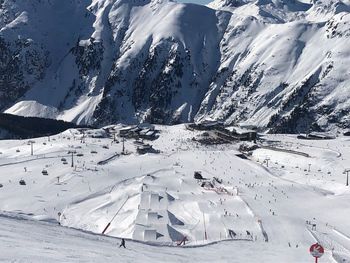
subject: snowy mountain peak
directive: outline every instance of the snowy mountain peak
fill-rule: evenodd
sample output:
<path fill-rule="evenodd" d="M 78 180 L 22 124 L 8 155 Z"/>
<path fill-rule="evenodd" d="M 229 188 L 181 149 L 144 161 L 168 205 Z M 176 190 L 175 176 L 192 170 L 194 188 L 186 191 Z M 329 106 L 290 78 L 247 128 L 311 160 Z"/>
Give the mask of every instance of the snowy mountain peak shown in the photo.
<path fill-rule="evenodd" d="M 220 9 L 226 7 L 238 7 L 243 5 L 247 3 L 247 1 L 241 0 L 216 0 L 208 4 L 208 7 L 216 9 Z"/>
<path fill-rule="evenodd" d="M 245 0 L 216 0 L 209 4 L 208 6 L 213 9 L 230 11 L 236 14 L 241 15 L 251 15 L 262 19 L 267 22 L 278 23 L 295 20 L 299 19 L 304 17 L 304 13 L 312 7 L 312 5 L 307 3 L 301 2 L 297 0 L 288 1 L 282 0 L 257 0 L 253 1 Z"/>
<path fill-rule="evenodd" d="M 329 20 L 333 16 L 340 13 L 349 13 L 350 11 L 350 1 L 330 0 L 323 0 L 321 1 L 312 1 L 313 5 L 311 9 L 309 10 L 308 15 L 310 20 L 325 21 Z"/>
<path fill-rule="evenodd" d="M 261 14 L 264 13 L 268 13 L 271 17 L 279 13 L 284 13 L 284 16 L 288 16 L 290 12 L 291 13 L 297 12 L 301 14 L 297 16 L 292 16 L 293 20 L 298 19 L 305 19 L 305 14 L 309 14 L 309 17 L 317 17 L 321 20 L 327 19 L 331 16 L 343 12 L 350 12 L 350 1 L 332 0 L 314 0 L 309 2 L 305 1 L 294 0 L 290 1 L 284 0 L 256 0 L 252 1 L 246 0 L 216 0 L 207 5 L 214 9 L 232 11 L 240 7 L 245 6 L 236 11 L 238 13 L 242 13 L 247 12 L 247 10 L 251 12 L 255 9 L 259 9 Z"/>
<path fill-rule="evenodd" d="M 349 8 L 349 1 L 322 0 L 311 4 L 300 1 L 268 0 L 249 1 L 245 0 L 216 0 L 207 7 L 193 4 L 179 4 L 170 0 L 75 0 L 64 2 L 55 0 L 47 2 L 3 0 L 0 11 L 0 46 L 2 51 L 0 69 L 0 109 L 9 113 L 54 118 L 81 123 L 100 125 L 116 122 L 136 123 L 143 121 L 166 124 L 210 120 L 220 120 L 230 124 L 247 121 L 256 123 L 266 131 L 286 131 L 293 132 L 311 130 L 344 129 L 350 122 L 348 96 L 343 94 L 350 81 L 348 68 Z M 228 12 L 216 12 L 216 8 Z"/>

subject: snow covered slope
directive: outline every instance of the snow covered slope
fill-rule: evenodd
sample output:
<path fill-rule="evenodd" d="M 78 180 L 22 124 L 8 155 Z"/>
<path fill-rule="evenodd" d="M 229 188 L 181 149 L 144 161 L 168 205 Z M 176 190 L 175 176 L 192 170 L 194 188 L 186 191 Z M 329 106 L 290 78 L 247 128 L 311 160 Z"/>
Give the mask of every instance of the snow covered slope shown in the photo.
<path fill-rule="evenodd" d="M 307 3 L 298 1 L 270 0 L 216 0 L 207 7 L 193 4 L 179 4 L 170 0 L 87 0 L 51 1 L 27 0 L 21 1 L 5 0 L 0 2 L 0 46 L 2 51 L 0 69 L 0 108 L 9 113 L 56 118 L 76 122 L 102 125 L 117 121 L 130 123 L 143 121 L 171 124 L 191 121 L 222 120 L 228 123 L 243 122 L 255 123 L 266 130 L 288 132 L 312 130 L 345 129 L 349 124 L 349 64 L 350 6 L 348 1 L 324 0 Z"/>
<path fill-rule="evenodd" d="M 270 247 L 265 242 L 257 246 L 250 243 L 245 243 L 245 248 L 242 249 L 242 242 L 225 242 L 208 246 L 195 248 L 169 247 L 164 247 L 152 246 L 129 241 L 126 241 L 127 249 L 119 249 L 120 239 L 113 238 L 61 227 L 55 225 L 23 219 L 23 217 L 17 218 L 10 214 L 0 215 L 0 241 L 1 249 L 0 260 L 4 262 L 69 262 L 131 262 L 153 263 L 170 262 L 190 262 L 194 261 L 203 262 L 229 262 L 236 263 L 245 262 L 248 257 L 250 262 L 272 262 L 277 258 L 286 262 L 300 262 L 301 258 L 306 262 L 309 258 L 306 253 L 302 257 L 298 256 L 293 249 L 288 249 L 282 246 L 277 246 L 274 251 L 267 253 L 264 252 Z M 254 255 L 250 252 L 254 250 Z"/>
<path fill-rule="evenodd" d="M 109 126 L 110 134 L 103 130 L 72 129 L 56 136 L 37 138 L 32 143 L 34 152 L 31 156 L 31 144 L 26 140 L 0 141 L 0 214 L 11 218 L 0 217 L 0 245 L 6 244 L 6 250 L 0 254 L 0 259 L 25 259 L 33 255 L 60 260 L 71 256 L 73 260 L 94 261 L 94 257 L 104 259 L 113 255 L 132 261 L 144 260 L 144 255 L 158 262 L 164 262 L 164 256 L 172 262 L 199 260 L 201 262 L 245 262 L 249 255 L 249 262 L 307 262 L 312 259 L 308 251 L 309 246 L 316 241 L 321 243 L 325 248 L 324 262 L 350 262 L 350 226 L 349 215 L 350 187 L 345 185 L 346 176 L 343 172 L 348 168 L 350 140 L 346 136 L 330 140 L 301 140 L 292 135 L 267 135 L 257 143 L 259 147 L 244 158 L 238 150 L 240 143 L 216 145 L 203 145 L 193 140 L 203 132 L 189 130 L 183 125 L 170 126 L 157 126 L 159 138 L 149 142 L 159 153 L 138 154 L 137 149 L 142 143 L 133 139 L 126 139 L 124 154 L 122 138 L 112 135 L 120 130 L 122 126 Z M 126 241 L 131 250 L 110 251 L 120 241 L 100 235 L 139 241 L 143 244 Z M 28 242 L 33 243 L 34 252 L 25 248 Z M 195 171 L 200 171 L 203 179 L 194 178 Z M 95 233 L 94 235 L 78 232 L 74 228 Z"/>

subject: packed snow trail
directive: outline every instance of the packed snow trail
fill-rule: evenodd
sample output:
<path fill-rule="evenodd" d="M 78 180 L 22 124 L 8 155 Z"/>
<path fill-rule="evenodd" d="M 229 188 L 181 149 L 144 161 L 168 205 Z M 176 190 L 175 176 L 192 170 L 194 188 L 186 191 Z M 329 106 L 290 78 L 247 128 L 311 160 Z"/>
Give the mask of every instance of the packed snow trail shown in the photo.
<path fill-rule="evenodd" d="M 223 262 L 238 263 L 247 262 L 248 258 L 250 263 L 271 262 L 275 262 L 276 257 L 282 262 L 307 262 L 310 260 L 308 253 L 297 253 L 296 249 L 287 249 L 283 246 L 276 246 L 270 247 L 268 243 L 255 244 L 251 242 L 230 241 L 212 244 L 207 246 L 194 248 L 172 247 L 159 247 L 126 240 L 126 249 L 118 248 L 120 243 L 120 239 L 63 227 L 59 226 L 55 224 L 33 221 L 7 214 L 8 215 L 0 215 L 0 244 L 1 250 L 0 257 L 0 261 L 9 262 L 42 262 L 44 263 L 51 262 L 140 262 L 145 263 L 150 262 L 154 263 L 167 262 Z"/>

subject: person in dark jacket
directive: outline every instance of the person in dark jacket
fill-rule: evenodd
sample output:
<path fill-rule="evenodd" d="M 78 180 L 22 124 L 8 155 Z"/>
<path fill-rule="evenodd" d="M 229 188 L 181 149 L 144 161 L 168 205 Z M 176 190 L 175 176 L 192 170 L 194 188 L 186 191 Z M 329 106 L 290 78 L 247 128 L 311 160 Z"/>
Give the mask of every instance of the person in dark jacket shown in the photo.
<path fill-rule="evenodd" d="M 125 244 L 125 240 L 126 239 L 122 238 L 121 243 L 119 247 L 119 248 L 122 247 L 126 248 Z"/>

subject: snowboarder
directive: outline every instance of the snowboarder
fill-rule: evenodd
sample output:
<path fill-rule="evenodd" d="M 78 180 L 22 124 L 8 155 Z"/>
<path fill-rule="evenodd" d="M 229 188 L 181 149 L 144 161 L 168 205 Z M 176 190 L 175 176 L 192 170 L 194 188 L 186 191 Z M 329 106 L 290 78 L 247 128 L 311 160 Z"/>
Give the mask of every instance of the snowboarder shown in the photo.
<path fill-rule="evenodd" d="M 122 247 L 126 248 L 125 244 L 125 240 L 126 239 L 122 238 L 121 243 L 119 247 L 119 248 Z"/>

